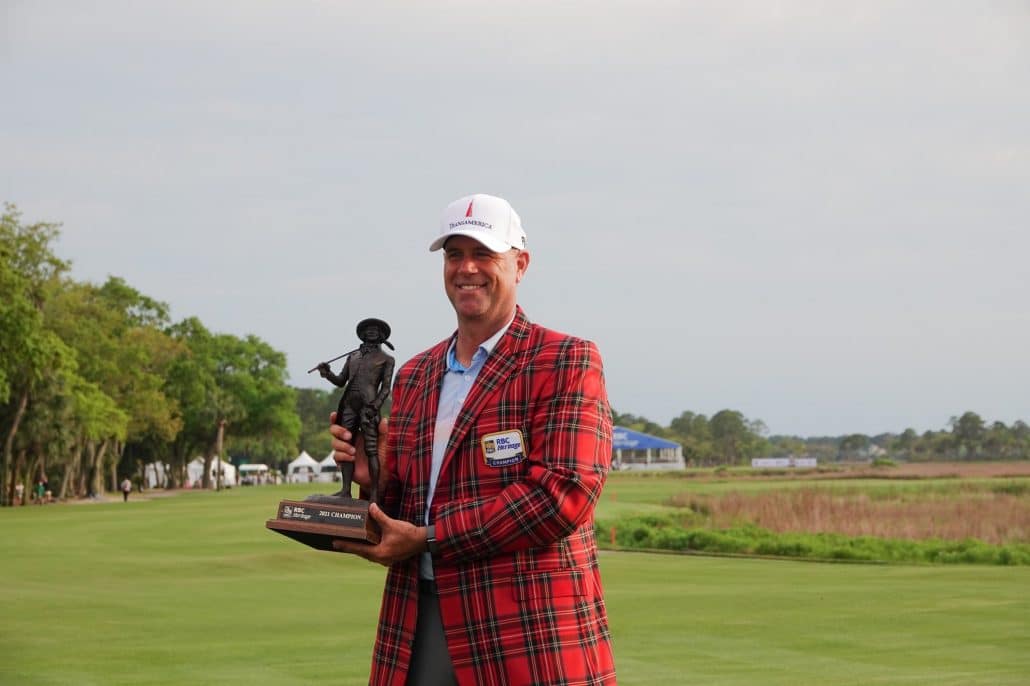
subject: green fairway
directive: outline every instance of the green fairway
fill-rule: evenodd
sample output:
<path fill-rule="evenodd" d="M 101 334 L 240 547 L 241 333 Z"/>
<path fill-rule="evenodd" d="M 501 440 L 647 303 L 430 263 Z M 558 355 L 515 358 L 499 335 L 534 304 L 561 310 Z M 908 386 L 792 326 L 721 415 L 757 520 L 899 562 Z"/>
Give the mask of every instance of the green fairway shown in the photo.
<path fill-rule="evenodd" d="M 356 558 L 313 551 L 263 528 L 280 498 L 306 496 L 311 485 L 184 494 L 144 501 L 0 509 L 6 556 L 0 570 L 0 684 L 361 684 L 366 680 L 384 570 Z M 829 565 L 794 562 L 606 552 L 601 557 L 620 684 L 1030 684 L 1030 569 L 1023 567 Z M 626 486 L 615 480 L 616 505 L 631 499 Z"/>

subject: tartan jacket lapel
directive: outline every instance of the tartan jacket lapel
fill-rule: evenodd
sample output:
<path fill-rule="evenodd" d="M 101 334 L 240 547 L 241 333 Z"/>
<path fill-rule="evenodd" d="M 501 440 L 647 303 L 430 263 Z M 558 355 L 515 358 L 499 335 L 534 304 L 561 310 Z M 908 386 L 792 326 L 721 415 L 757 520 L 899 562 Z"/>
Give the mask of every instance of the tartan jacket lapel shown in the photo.
<path fill-rule="evenodd" d="M 521 307 L 517 307 L 515 317 L 507 332 L 500 339 L 477 377 L 452 430 L 441 468 L 441 476 L 445 474 L 457 448 L 462 442 L 481 411 L 496 392 L 515 366 L 518 358 L 528 341 L 530 324 Z M 434 405 L 433 414 L 435 422 L 436 407 Z"/>
<path fill-rule="evenodd" d="M 420 377 L 419 387 L 416 392 L 419 405 L 419 424 L 418 433 L 426 439 L 417 442 L 416 453 L 412 456 L 414 463 L 408 468 L 417 470 L 418 477 L 414 484 L 414 513 L 424 513 L 428 491 L 436 420 L 443 377 L 446 367 L 446 352 L 450 344 L 449 339 L 439 343 L 427 357 L 424 367 L 417 372 Z"/>

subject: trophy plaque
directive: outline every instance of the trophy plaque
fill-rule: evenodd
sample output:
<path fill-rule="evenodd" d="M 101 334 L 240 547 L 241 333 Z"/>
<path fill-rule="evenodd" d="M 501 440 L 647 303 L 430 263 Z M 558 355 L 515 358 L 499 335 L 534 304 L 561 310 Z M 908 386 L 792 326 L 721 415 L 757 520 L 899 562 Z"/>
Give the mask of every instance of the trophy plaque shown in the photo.
<path fill-rule="evenodd" d="M 316 366 L 308 372 L 317 371 L 335 385 L 344 389 L 336 413 L 335 423 L 348 429 L 355 445 L 362 447 L 371 481 L 370 498 L 366 500 L 351 497 L 354 462 L 340 462 L 342 485 L 340 491 L 332 495 L 312 495 L 301 501 L 281 500 L 275 518 L 266 521 L 266 527 L 316 549 L 331 551 L 333 539 L 348 539 L 377 544 L 381 535 L 378 525 L 369 517 L 369 504 L 378 502 L 379 466 L 378 442 L 381 407 L 389 396 L 395 359 L 381 349 L 382 344 L 394 350 L 388 340 L 391 330 L 385 321 L 373 317 L 357 323 L 357 334 L 362 342 L 360 347 Z M 329 363 L 342 358 L 347 358 L 339 375 L 333 373 Z"/>
<path fill-rule="evenodd" d="M 303 501 L 281 500 L 278 507 L 276 518 L 267 520 L 265 527 L 319 550 L 332 551 L 332 540 L 341 538 L 363 541 L 374 544 L 380 541 L 380 532 L 378 526 L 368 515 L 368 501 L 339 496 L 312 496 Z"/>

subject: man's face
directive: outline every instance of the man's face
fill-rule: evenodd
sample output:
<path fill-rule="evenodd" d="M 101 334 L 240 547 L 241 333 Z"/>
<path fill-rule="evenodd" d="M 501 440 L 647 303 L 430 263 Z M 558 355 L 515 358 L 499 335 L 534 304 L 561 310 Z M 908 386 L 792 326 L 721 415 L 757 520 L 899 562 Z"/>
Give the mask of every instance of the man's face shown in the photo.
<path fill-rule="evenodd" d="M 529 256 L 526 251 L 511 250 L 501 253 L 494 253 L 474 239 L 464 236 L 455 236 L 447 240 L 444 249 L 444 273 L 445 289 L 460 322 L 482 322 L 490 325 L 503 326 L 514 310 L 516 302 L 516 286 L 528 266 Z"/>

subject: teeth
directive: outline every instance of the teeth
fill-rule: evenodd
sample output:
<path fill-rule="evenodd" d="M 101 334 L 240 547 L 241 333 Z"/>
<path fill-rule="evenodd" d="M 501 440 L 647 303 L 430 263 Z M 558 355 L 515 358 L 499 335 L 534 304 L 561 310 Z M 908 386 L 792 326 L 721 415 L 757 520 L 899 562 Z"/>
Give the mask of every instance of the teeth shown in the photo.
<path fill-rule="evenodd" d="M 471 285 L 465 284 L 463 285 L 458 285 L 459 289 L 466 290 L 471 290 L 480 288 L 480 286 L 476 285 Z"/>

